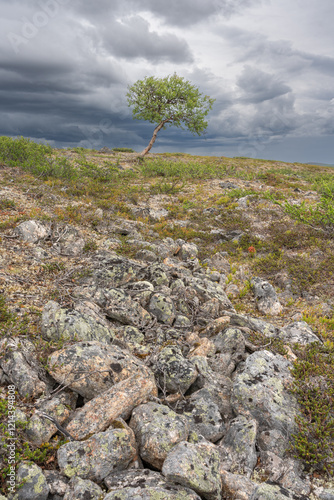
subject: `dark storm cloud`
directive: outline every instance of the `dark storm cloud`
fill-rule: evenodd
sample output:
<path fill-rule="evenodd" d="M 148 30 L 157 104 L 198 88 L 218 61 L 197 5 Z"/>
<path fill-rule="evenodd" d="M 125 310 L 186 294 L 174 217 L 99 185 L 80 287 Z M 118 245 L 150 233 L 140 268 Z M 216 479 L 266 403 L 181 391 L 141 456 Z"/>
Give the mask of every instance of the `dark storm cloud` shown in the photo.
<path fill-rule="evenodd" d="M 115 21 L 103 29 L 103 35 L 102 42 L 107 51 L 116 56 L 130 59 L 143 58 L 151 62 L 166 61 L 170 61 L 177 64 L 188 62 L 192 62 L 193 58 L 191 52 L 187 43 L 173 34 L 160 34 L 151 30 L 148 22 L 140 16 L 134 16 L 122 21 Z"/>
<path fill-rule="evenodd" d="M 243 92 L 242 101 L 252 103 L 258 103 L 276 98 L 277 97 L 286 94 L 291 91 L 290 87 L 278 79 L 275 75 L 267 73 L 251 66 L 245 66 L 243 71 L 237 80 L 237 84 Z"/>

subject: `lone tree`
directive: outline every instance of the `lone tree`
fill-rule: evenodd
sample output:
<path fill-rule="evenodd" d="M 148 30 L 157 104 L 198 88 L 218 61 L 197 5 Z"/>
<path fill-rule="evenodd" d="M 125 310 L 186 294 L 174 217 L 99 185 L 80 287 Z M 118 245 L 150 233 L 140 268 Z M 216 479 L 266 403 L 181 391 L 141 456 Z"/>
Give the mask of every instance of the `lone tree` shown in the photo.
<path fill-rule="evenodd" d="M 139 80 L 128 88 L 127 98 L 129 106 L 133 106 L 133 117 L 137 119 L 143 119 L 156 124 L 152 137 L 147 147 L 140 153 L 140 157 L 144 157 L 151 149 L 156 139 L 157 133 L 168 125 L 177 127 L 182 129 L 186 128 L 195 135 L 196 134 L 200 135 L 206 131 L 207 123 L 204 119 L 212 107 L 215 100 L 207 96 L 203 96 L 194 85 L 175 74 L 163 78 L 147 77 L 143 80 Z"/>

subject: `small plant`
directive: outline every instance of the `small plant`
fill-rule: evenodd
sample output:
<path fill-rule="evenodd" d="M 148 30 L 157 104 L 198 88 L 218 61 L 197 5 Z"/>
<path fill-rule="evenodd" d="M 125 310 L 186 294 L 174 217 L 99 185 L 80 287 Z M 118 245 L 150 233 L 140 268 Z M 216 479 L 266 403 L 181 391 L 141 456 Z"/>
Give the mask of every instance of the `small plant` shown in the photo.
<path fill-rule="evenodd" d="M 123 147 L 115 147 L 117 148 L 112 148 L 112 151 L 115 152 L 134 153 L 136 152 L 131 148 Z"/>
<path fill-rule="evenodd" d="M 313 343 L 299 350 L 299 359 L 295 361 L 292 373 L 294 380 L 291 390 L 296 396 L 301 408 L 302 414 L 297 417 L 298 431 L 290 448 L 295 452 L 295 456 L 304 460 L 309 467 L 313 467 L 320 471 L 326 471 L 329 475 L 334 475 L 334 417 L 333 413 L 334 397 L 334 352 L 317 343 Z"/>

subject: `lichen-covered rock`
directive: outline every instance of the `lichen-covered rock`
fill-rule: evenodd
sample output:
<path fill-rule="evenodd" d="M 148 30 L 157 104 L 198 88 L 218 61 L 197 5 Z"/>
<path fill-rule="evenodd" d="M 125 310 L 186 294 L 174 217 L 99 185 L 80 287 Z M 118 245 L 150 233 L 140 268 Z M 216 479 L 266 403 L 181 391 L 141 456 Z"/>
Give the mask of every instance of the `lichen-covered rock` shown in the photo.
<path fill-rule="evenodd" d="M 42 412 L 56 419 L 61 425 L 69 418 L 71 409 L 74 409 L 76 400 L 77 398 L 75 394 L 71 392 L 63 392 L 50 400 L 47 400 L 38 405 L 38 409 L 35 413 L 29 420 L 27 425 L 24 430 L 24 432 L 28 440 L 38 446 L 49 441 L 52 436 L 58 431 L 57 427 L 48 419 L 42 416 Z"/>
<path fill-rule="evenodd" d="M 11 382 L 15 385 L 21 397 L 37 397 L 47 391 L 47 384 L 39 378 L 39 367 L 34 355 L 33 346 L 28 342 L 23 343 L 20 347 L 18 340 L 4 338 L 0 343 L 0 348 L 1 354 L 0 361 L 0 365 L 3 371 Z"/>
<path fill-rule="evenodd" d="M 151 402 L 139 406 L 133 410 L 131 420 L 129 425 L 134 431 L 139 448 L 139 454 L 142 460 L 152 465 L 157 469 L 161 469 L 163 463 L 168 453 L 177 443 L 187 440 L 189 429 L 189 425 L 186 418 L 177 414 L 166 406 Z"/>
<path fill-rule="evenodd" d="M 200 500 L 200 497 L 191 489 L 169 482 L 160 474 L 147 469 L 141 470 L 136 469 L 112 474 L 105 479 L 105 483 L 109 491 L 104 500 L 128 500 L 132 499 L 145 500 Z"/>
<path fill-rule="evenodd" d="M 249 500 L 290 500 L 288 499 L 308 500 L 308 497 L 297 497 L 290 491 L 278 485 L 272 484 L 268 483 L 264 483 L 257 487 L 251 496 Z"/>
<path fill-rule="evenodd" d="M 67 443 L 61 446 L 57 452 L 58 462 L 61 472 L 70 478 L 77 476 L 83 479 L 88 479 L 99 482 L 103 480 L 107 475 L 114 471 L 124 470 L 136 456 L 136 446 L 134 433 L 126 424 L 123 420 L 119 419 L 114 421 L 111 426 L 107 431 L 94 434 L 91 438 L 85 440 L 80 442 L 76 441 Z"/>
<path fill-rule="evenodd" d="M 257 307 L 260 312 L 264 314 L 279 315 L 282 311 L 282 306 L 280 303 L 274 288 L 270 283 L 258 277 L 256 277 L 251 280 L 251 283 L 256 301 Z"/>
<path fill-rule="evenodd" d="M 83 439 L 94 433 L 103 431 L 110 426 L 113 421 L 119 418 L 128 419 L 133 409 L 140 404 L 148 401 L 151 396 L 157 397 L 157 389 L 154 381 L 150 377 L 142 378 L 136 374 L 126 379 L 119 382 L 99 396 L 96 397 L 77 410 L 67 427 L 67 431 L 76 439 Z"/>
<path fill-rule="evenodd" d="M 236 328 L 228 328 L 211 339 L 216 347 L 216 354 L 210 358 L 210 365 L 213 369 L 213 370 L 223 374 L 226 376 L 230 376 L 237 366 L 245 357 L 245 340 L 244 336 L 240 330 Z"/>
<path fill-rule="evenodd" d="M 84 313 L 77 310 L 71 310 L 63 308 L 55 301 L 50 301 L 43 307 L 42 318 L 42 335 L 45 340 L 49 340 L 56 341 L 61 339 L 68 340 L 77 340 L 86 341 L 95 340 L 107 343 L 111 343 L 114 337 L 114 331 L 109 327 L 104 318 L 100 317 L 97 313 L 86 306 Z"/>
<path fill-rule="evenodd" d="M 21 223 L 15 228 L 14 233 L 18 235 L 20 239 L 27 242 L 34 243 L 38 242 L 38 241 L 47 237 L 49 233 L 48 229 L 40 222 L 33 220 L 25 221 Z"/>
<path fill-rule="evenodd" d="M 255 483 L 243 475 L 233 474 L 230 472 L 223 470 L 221 471 L 222 487 L 222 498 L 233 498 L 233 500 L 249 500 L 251 496 L 254 492 L 257 486 Z"/>
<path fill-rule="evenodd" d="M 195 259 L 198 255 L 198 246 L 193 243 L 184 243 L 181 247 L 180 254 L 180 258 L 181 256 L 182 260 L 186 261 L 189 259 Z"/>
<path fill-rule="evenodd" d="M 32 462 L 21 462 L 17 469 L 16 482 L 19 487 L 11 500 L 46 500 L 49 494 L 49 487 L 43 474 L 42 469 Z"/>
<path fill-rule="evenodd" d="M 244 371 L 238 374 L 234 381 L 231 399 L 232 407 L 237 414 L 241 414 L 249 418 L 253 418 L 258 421 L 260 433 L 265 430 L 276 429 L 286 435 L 287 439 L 296 429 L 295 419 L 298 409 L 296 399 L 288 390 L 287 384 L 292 380 L 290 369 L 291 363 L 280 355 L 276 355 L 268 351 L 260 351 L 252 354 L 246 359 Z"/>
<path fill-rule="evenodd" d="M 142 307 L 146 308 L 149 302 L 151 296 L 154 291 L 154 287 L 153 284 L 147 281 L 137 281 L 133 283 L 129 283 L 126 287 L 127 292 L 139 302 Z"/>
<path fill-rule="evenodd" d="M 64 496 L 63 500 L 100 500 L 104 497 L 104 493 L 102 489 L 95 483 L 89 480 L 82 479 L 79 477 L 72 477 L 72 479 L 70 480 Z"/>
<path fill-rule="evenodd" d="M 270 451 L 283 459 L 287 446 L 287 441 L 285 436 L 279 430 L 275 429 L 269 429 L 259 433 L 258 439 L 257 443 L 260 450 L 263 451 Z"/>
<path fill-rule="evenodd" d="M 104 310 L 107 316 L 122 323 L 132 325 L 138 327 L 142 327 L 148 325 L 151 321 L 151 316 L 139 303 L 135 301 L 121 289 L 111 288 L 107 290 L 104 290 L 105 302 Z"/>
<path fill-rule="evenodd" d="M 231 379 L 225 376 L 213 371 L 209 365 L 207 358 L 200 356 L 191 357 L 190 359 L 200 374 L 190 389 L 194 392 L 204 388 L 208 390 L 216 403 L 225 422 L 233 418 L 233 412 L 230 400 L 233 385 Z"/>
<path fill-rule="evenodd" d="M 191 286 L 195 291 L 200 298 L 203 303 L 212 299 L 217 299 L 219 302 L 220 312 L 227 310 L 233 310 L 233 306 L 227 296 L 222 286 L 221 285 L 206 278 L 202 279 L 196 277 L 191 279 Z"/>
<path fill-rule="evenodd" d="M 226 429 L 225 425 L 215 398 L 212 395 L 208 389 L 203 388 L 193 394 L 188 398 L 180 402 L 177 406 L 177 411 L 189 420 L 190 428 L 204 437 L 209 441 L 214 442 L 218 441 L 223 435 Z"/>
<path fill-rule="evenodd" d="M 163 264 L 154 264 L 149 267 L 148 274 L 148 281 L 150 281 L 155 286 L 161 286 L 163 285 L 168 286 L 170 280 L 167 274 L 168 268 Z"/>
<path fill-rule="evenodd" d="M 223 470 L 230 470 L 235 473 L 244 474 L 250 477 L 257 462 L 256 444 L 257 430 L 257 422 L 254 420 L 249 420 L 241 415 L 230 422 L 230 426 L 226 434 L 220 443 L 218 448 L 220 453 Z"/>
<path fill-rule="evenodd" d="M 194 490 L 197 493 L 203 498 L 207 500 L 221 500 L 220 460 L 218 452 L 214 444 L 208 443 L 201 443 L 195 444 L 186 442 L 182 442 L 175 446 L 169 453 L 163 465 L 162 472 L 168 481 L 173 481 Z"/>
<path fill-rule="evenodd" d="M 328 488 L 319 487 L 314 490 L 314 494 L 321 500 L 334 500 L 334 488 L 326 489 Z"/>
<path fill-rule="evenodd" d="M 82 396 L 90 400 L 119 382 L 137 374 L 143 377 L 153 377 L 152 372 L 139 360 L 124 350 L 114 345 L 108 345 L 98 342 L 78 342 L 60 350 L 53 352 L 48 361 L 49 369 L 49 373 L 61 384 L 65 384 Z"/>
<path fill-rule="evenodd" d="M 282 332 L 280 336 L 281 339 L 287 342 L 293 343 L 297 343 L 303 345 L 305 345 L 314 342 L 320 342 L 318 337 L 314 333 L 311 328 L 306 322 L 302 321 L 297 321 L 290 324 L 282 328 Z"/>
<path fill-rule="evenodd" d="M 194 365 L 183 356 L 181 350 L 177 347 L 172 345 L 162 349 L 159 354 L 155 368 L 155 373 L 160 387 L 165 390 L 171 393 L 175 393 L 179 392 L 184 394 L 187 390 L 196 380 L 198 373 Z"/>
<path fill-rule="evenodd" d="M 63 497 L 65 494 L 69 480 L 66 476 L 62 475 L 58 470 L 44 470 L 43 473 L 49 486 L 49 493 L 52 499 L 58 500 L 59 497 Z"/>
<path fill-rule="evenodd" d="M 99 287 L 104 288 L 108 288 L 110 287 L 117 288 L 133 281 L 137 280 L 137 274 L 140 270 L 142 266 L 138 262 L 124 257 L 112 252 L 102 252 L 96 256 L 101 267 L 93 273 L 93 283 Z"/>
<path fill-rule="evenodd" d="M 172 325 L 175 318 L 175 308 L 173 302 L 171 298 L 160 293 L 156 293 L 152 295 L 149 304 L 148 309 L 157 319 L 159 321 L 165 324 Z"/>
<path fill-rule="evenodd" d="M 261 471 L 265 473 L 268 478 L 268 481 L 277 483 L 281 486 L 291 491 L 297 495 L 305 496 L 309 496 L 311 491 L 310 482 L 308 478 L 302 478 L 301 464 L 296 460 L 289 458 L 284 460 L 273 453 L 269 452 L 261 452 L 260 456 L 261 458 Z"/>

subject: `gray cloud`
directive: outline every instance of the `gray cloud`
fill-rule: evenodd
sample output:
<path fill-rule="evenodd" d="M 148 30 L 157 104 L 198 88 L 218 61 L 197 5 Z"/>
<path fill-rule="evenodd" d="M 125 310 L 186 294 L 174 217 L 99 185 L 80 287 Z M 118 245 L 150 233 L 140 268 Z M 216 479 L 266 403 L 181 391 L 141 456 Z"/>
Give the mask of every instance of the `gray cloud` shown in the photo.
<path fill-rule="evenodd" d="M 179 39 L 176 35 L 167 33 L 159 35 L 157 32 L 150 30 L 149 23 L 140 16 L 134 16 L 121 21 L 113 21 L 109 26 L 103 28 L 103 44 L 107 51 L 116 56 L 130 59 L 143 58 L 151 62 L 164 61 L 169 60 L 176 64 L 192 62 L 193 58 L 188 45 L 185 40 Z"/>
<path fill-rule="evenodd" d="M 247 65 L 237 80 L 237 84 L 244 94 L 241 98 L 241 100 L 251 103 L 258 103 L 276 98 L 277 97 L 286 94 L 291 91 L 290 87 L 278 79 L 275 75 L 267 73 L 256 68 Z"/>

